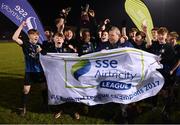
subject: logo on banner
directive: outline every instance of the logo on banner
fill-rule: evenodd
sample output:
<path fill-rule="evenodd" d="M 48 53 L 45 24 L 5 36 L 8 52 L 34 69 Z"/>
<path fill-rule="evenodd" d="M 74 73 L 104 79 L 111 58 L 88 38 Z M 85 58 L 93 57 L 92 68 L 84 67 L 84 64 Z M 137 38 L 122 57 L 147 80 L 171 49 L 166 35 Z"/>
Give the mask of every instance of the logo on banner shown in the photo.
<path fill-rule="evenodd" d="M 126 90 L 130 89 L 132 85 L 130 84 L 125 83 L 121 82 L 113 81 L 105 80 L 107 81 L 101 81 L 100 83 L 100 87 L 103 88 L 111 89 L 116 90 Z"/>
<path fill-rule="evenodd" d="M 87 71 L 88 73 L 91 67 L 91 62 L 90 64 L 89 60 L 82 60 L 78 62 L 72 66 L 71 73 L 74 77 L 75 79 L 79 81 L 79 77 L 87 73 Z"/>

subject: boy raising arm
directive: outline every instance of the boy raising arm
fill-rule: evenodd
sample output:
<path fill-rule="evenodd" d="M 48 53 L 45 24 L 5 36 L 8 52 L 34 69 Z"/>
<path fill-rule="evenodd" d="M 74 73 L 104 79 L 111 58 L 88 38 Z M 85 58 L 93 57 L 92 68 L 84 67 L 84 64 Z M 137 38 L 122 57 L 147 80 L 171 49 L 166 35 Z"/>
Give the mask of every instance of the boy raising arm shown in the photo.
<path fill-rule="evenodd" d="M 19 27 L 15 32 L 12 38 L 17 44 L 21 46 L 23 51 L 25 63 L 25 71 L 24 84 L 23 89 L 21 107 L 19 108 L 21 116 L 25 116 L 26 112 L 26 107 L 28 99 L 28 97 L 32 83 L 45 83 L 45 79 L 42 67 L 41 66 L 39 59 L 39 52 L 42 50 L 39 43 L 38 44 L 39 36 L 39 32 L 35 29 L 30 29 L 28 32 L 28 36 L 29 40 L 27 41 L 21 40 L 19 37 L 20 34 L 22 30 L 26 25 L 26 23 L 24 20 L 21 25 Z M 43 98 L 43 103 L 46 104 L 47 104 L 47 93 L 46 89 L 45 84 L 44 84 L 42 92 Z"/>

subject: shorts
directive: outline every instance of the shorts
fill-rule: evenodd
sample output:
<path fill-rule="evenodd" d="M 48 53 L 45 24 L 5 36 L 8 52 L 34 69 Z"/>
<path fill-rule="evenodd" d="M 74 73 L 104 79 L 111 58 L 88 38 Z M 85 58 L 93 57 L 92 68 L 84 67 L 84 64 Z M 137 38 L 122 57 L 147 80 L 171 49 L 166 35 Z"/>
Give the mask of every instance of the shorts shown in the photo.
<path fill-rule="evenodd" d="M 30 85 L 34 83 L 42 83 L 46 82 L 46 78 L 45 77 L 44 72 L 25 72 L 24 83 L 24 85 Z"/>

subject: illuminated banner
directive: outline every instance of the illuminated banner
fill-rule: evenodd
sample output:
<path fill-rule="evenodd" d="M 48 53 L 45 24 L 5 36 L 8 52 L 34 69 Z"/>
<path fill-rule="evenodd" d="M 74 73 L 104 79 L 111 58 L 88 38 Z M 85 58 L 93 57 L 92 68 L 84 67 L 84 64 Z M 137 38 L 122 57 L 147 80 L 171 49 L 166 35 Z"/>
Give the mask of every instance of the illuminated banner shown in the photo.
<path fill-rule="evenodd" d="M 70 101 L 71 102 L 81 102 L 90 105 L 102 104 L 112 102 L 127 104 L 141 100 L 145 98 L 150 97 L 155 95 L 159 92 L 162 87 L 164 83 L 164 79 L 160 73 L 156 69 L 162 66 L 156 61 L 158 57 L 154 55 L 137 49 L 129 48 L 119 48 L 121 49 L 108 50 L 85 55 L 80 57 L 69 54 L 48 54 L 44 56 L 42 54 L 40 57 L 41 63 L 43 67 L 47 81 L 48 87 L 49 100 L 49 104 L 55 105 Z"/>
<path fill-rule="evenodd" d="M 26 34 L 29 29 L 37 29 L 40 33 L 40 42 L 44 41 L 46 38 L 44 34 L 44 30 L 40 21 L 38 17 L 35 12 L 31 6 L 28 2 L 27 0 L 0 0 L 0 12 L 1 12 L 6 16 L 14 23 L 18 26 L 23 22 L 21 21 L 26 21 L 28 26 L 23 29 Z"/>
<path fill-rule="evenodd" d="M 143 0 L 126 0 L 125 5 L 125 9 L 127 13 L 130 17 L 135 25 L 136 25 L 138 29 L 142 31 L 142 27 L 141 27 L 143 23 L 147 25 L 148 34 L 152 39 L 151 30 L 153 27 L 153 22 L 151 16 L 147 7 L 146 6 L 142 1 Z"/>

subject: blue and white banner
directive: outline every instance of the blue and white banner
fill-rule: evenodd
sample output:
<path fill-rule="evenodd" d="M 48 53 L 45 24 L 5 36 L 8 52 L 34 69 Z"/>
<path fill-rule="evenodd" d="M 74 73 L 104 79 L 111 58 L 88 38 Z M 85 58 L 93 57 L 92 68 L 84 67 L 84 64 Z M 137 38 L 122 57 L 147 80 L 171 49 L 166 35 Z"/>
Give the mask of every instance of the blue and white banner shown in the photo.
<path fill-rule="evenodd" d="M 0 0 L 0 12 L 1 12 L 6 16 L 14 23 L 18 26 L 23 22 L 21 21 L 26 21 L 27 25 L 28 26 L 23 29 L 26 34 L 29 29 L 37 29 L 40 33 L 40 42 L 41 42 L 47 39 L 46 38 L 44 34 L 44 30 L 42 25 L 39 19 L 34 10 L 28 2 L 27 0 Z"/>
<path fill-rule="evenodd" d="M 159 92 L 162 87 L 164 83 L 164 78 L 156 69 L 162 68 L 161 64 L 159 64 L 157 56 L 137 49 L 129 48 L 119 48 L 121 49 L 105 50 L 103 51 L 85 55 L 80 57 L 70 54 L 54 54 L 50 53 L 44 56 L 42 54 L 40 57 L 41 63 L 44 70 L 47 81 L 48 87 L 49 100 L 49 104 L 55 105 L 70 101 L 75 102 L 81 102 L 90 105 L 102 104 L 112 102 L 127 104 L 141 100 L 145 98 L 150 97 L 155 95 Z"/>

